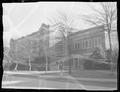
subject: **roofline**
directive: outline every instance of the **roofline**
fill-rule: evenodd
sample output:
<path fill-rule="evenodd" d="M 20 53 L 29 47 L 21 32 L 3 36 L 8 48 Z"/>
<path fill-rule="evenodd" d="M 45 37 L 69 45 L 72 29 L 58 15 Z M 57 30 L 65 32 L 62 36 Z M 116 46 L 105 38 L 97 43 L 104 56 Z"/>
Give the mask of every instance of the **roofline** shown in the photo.
<path fill-rule="evenodd" d="M 71 34 L 70 36 L 76 35 L 76 34 L 80 33 L 84 33 L 89 31 L 90 30 L 98 28 L 103 26 L 104 28 L 104 25 L 99 25 L 101 26 L 97 26 L 86 29 L 82 30 L 79 31 Z"/>
<path fill-rule="evenodd" d="M 32 33 L 25 36 L 23 36 L 17 39 L 14 40 L 16 41 L 21 40 L 21 39 L 32 36 L 42 30 L 39 30 L 43 27 L 41 26 L 45 23 L 41 24 L 40 28 L 36 31 Z"/>

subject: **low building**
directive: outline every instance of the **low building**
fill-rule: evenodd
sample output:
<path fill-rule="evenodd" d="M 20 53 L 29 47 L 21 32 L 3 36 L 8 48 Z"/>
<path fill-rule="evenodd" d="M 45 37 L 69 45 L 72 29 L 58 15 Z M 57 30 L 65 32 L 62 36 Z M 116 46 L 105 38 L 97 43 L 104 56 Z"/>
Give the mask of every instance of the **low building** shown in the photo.
<path fill-rule="evenodd" d="M 82 64 L 85 62 L 82 62 L 81 58 L 85 58 L 89 57 L 98 47 L 100 49 L 100 53 L 104 58 L 105 56 L 105 32 L 103 24 L 102 26 L 99 26 L 91 28 L 85 30 L 79 31 L 70 35 L 69 40 L 70 38 L 70 45 L 71 49 L 70 50 L 72 51 L 70 51 L 73 58 L 73 63 L 74 61 L 73 66 L 75 67 L 79 67 L 79 65 L 82 69 L 83 68 Z"/>

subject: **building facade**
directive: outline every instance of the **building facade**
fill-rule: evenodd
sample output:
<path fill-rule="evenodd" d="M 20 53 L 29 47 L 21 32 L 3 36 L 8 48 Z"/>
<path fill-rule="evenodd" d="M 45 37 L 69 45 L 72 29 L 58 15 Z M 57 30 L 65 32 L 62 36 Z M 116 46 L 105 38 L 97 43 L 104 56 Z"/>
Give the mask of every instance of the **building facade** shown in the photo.
<path fill-rule="evenodd" d="M 15 39 L 11 39 L 10 44 L 10 51 L 11 55 L 10 53 L 11 56 L 14 60 L 14 62 L 22 64 L 24 64 L 28 65 L 28 62 L 30 58 L 31 62 L 35 60 L 34 59 L 38 57 L 42 57 L 45 56 L 45 51 L 47 47 L 48 49 L 49 45 L 49 25 L 43 24 L 42 24 L 38 31 L 35 32 L 31 34 L 24 37 L 19 38 L 14 40 Z M 38 62 L 40 62 L 39 60 Z"/>
<path fill-rule="evenodd" d="M 85 55 L 90 53 L 94 51 L 95 48 L 100 48 L 102 51 L 102 49 L 105 50 L 105 37 L 104 26 L 98 26 L 100 27 L 96 27 L 88 29 L 74 33 L 70 35 L 71 45 L 70 43 L 71 49 L 71 53 L 74 54 L 84 54 L 82 55 L 86 54 Z M 102 54 L 104 54 L 103 52 Z"/>
<path fill-rule="evenodd" d="M 83 69 L 84 65 L 83 67 L 84 62 L 81 58 L 82 55 L 83 58 L 88 57 L 97 49 L 101 50 L 100 51 L 100 53 L 104 59 L 105 57 L 105 33 L 104 26 L 98 26 L 96 27 L 95 27 L 81 31 L 79 31 L 75 33 L 71 34 L 69 38 L 70 38 L 70 46 L 71 50 L 70 48 L 71 52 L 70 50 L 73 60 L 73 67 L 75 68 L 79 67 L 77 68 Z"/>
<path fill-rule="evenodd" d="M 55 70 L 58 69 L 56 63 L 57 62 L 61 61 L 65 62 L 66 58 L 66 45 L 65 47 L 66 42 L 63 38 L 62 36 L 58 36 L 54 35 L 54 40 L 60 39 L 54 43 L 54 41 L 52 41 L 51 40 L 51 34 L 50 32 L 51 30 L 49 25 L 43 24 L 42 24 L 39 30 L 31 34 L 21 38 L 15 40 L 11 40 L 10 45 L 10 52 L 13 53 L 13 57 L 17 57 L 18 58 L 23 59 L 23 64 L 27 64 L 28 58 L 30 57 L 34 59 L 34 58 L 39 57 L 43 57 L 47 55 L 47 57 L 49 57 L 51 62 L 50 66 L 53 68 L 54 67 L 56 67 Z M 105 52 L 105 37 L 104 26 L 99 26 L 91 28 L 85 30 L 79 31 L 72 33 L 68 36 L 69 40 L 70 54 L 72 59 L 72 63 L 73 69 L 77 67 L 81 67 L 82 70 L 84 62 L 81 60 L 81 56 L 86 57 L 87 57 L 92 54 L 95 49 L 98 48 L 100 49 L 100 53 L 104 56 L 103 57 L 105 56 L 104 50 Z M 52 43 L 50 44 L 50 40 L 51 42 Z M 56 30 L 59 31 L 59 29 Z M 51 46 L 51 45 L 52 44 L 54 45 Z M 41 62 L 43 61 L 38 61 Z M 53 28 L 52 30 L 54 30 Z"/>
<path fill-rule="evenodd" d="M 104 26 L 99 26 L 95 27 L 84 30 L 76 32 L 70 34 L 68 38 L 69 38 L 69 43 L 68 43 L 70 48 L 69 51 L 70 49 L 70 54 L 72 59 L 72 63 L 73 69 L 79 67 L 80 67 L 82 70 L 84 66 L 83 65 L 84 63 L 82 59 L 81 58 L 81 57 L 86 58 L 84 57 L 88 57 L 97 49 L 101 50 L 100 51 L 100 53 L 104 58 L 105 56 L 105 33 Z M 61 40 L 52 47 L 52 50 L 54 50 L 55 54 L 53 55 L 56 60 L 65 62 L 66 59 L 64 58 L 66 58 L 65 53 L 66 53 L 65 49 L 66 51 L 65 44 L 66 42 L 63 40 Z"/>

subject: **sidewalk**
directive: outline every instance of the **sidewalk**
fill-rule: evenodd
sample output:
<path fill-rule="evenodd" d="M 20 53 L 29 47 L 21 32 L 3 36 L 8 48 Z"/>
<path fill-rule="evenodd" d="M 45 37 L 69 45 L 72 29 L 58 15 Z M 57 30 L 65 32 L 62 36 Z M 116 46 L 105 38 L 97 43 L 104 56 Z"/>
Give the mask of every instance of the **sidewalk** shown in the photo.
<path fill-rule="evenodd" d="M 79 78 L 81 77 L 74 77 L 68 74 L 64 73 L 61 75 L 62 74 L 56 75 L 46 75 L 48 76 L 44 75 L 40 77 L 49 78 L 61 78 L 72 79 L 78 81 L 78 80 L 85 81 L 90 81 L 103 82 L 117 82 L 117 79 L 116 78 L 112 79 L 106 78 L 97 78 L 83 77 Z"/>
<path fill-rule="evenodd" d="M 86 70 L 82 71 L 72 71 L 72 72 L 69 76 L 68 71 L 63 71 L 63 73 L 60 72 L 62 71 L 45 71 L 47 72 L 43 71 L 5 71 L 4 74 L 10 75 L 15 74 L 19 74 L 30 75 L 37 74 L 34 76 L 38 75 L 36 76 L 40 75 L 38 76 L 42 77 L 46 78 L 44 77 L 49 78 L 56 78 L 65 77 L 69 79 L 70 78 L 77 80 L 92 81 L 98 81 L 105 82 L 103 81 L 113 82 L 117 82 L 117 78 L 116 75 L 112 76 L 111 78 L 110 73 L 111 72 L 105 71 L 91 71 Z"/>
<path fill-rule="evenodd" d="M 102 79 L 98 78 L 100 79 L 96 78 L 77 78 L 77 77 L 74 79 L 87 81 L 92 81 L 105 82 L 117 82 L 117 79 Z"/>
<path fill-rule="evenodd" d="M 4 74 L 8 74 L 12 75 L 13 74 L 48 74 L 51 73 L 49 74 L 54 73 L 60 73 L 61 71 L 4 71 L 3 75 Z M 67 71 L 62 71 L 64 72 L 65 72 Z"/>

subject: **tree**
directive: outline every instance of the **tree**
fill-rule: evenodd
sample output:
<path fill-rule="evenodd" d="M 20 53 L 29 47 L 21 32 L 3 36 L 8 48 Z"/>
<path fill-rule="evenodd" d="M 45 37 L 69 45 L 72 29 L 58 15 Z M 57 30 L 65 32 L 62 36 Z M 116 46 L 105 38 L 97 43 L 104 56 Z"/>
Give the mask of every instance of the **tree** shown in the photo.
<path fill-rule="evenodd" d="M 113 50 L 112 54 L 112 58 L 114 67 L 112 67 L 116 70 L 117 70 L 117 66 L 118 56 L 118 49 L 117 48 Z"/>
<path fill-rule="evenodd" d="M 9 69 L 9 67 L 11 63 L 11 61 L 10 63 L 11 59 L 9 55 L 9 48 L 8 47 L 4 47 L 4 51 L 3 60 L 3 69 L 7 69 L 5 68 Z"/>
<path fill-rule="evenodd" d="M 95 48 L 95 49 L 91 55 L 90 56 L 90 57 L 95 59 L 99 59 L 103 58 L 103 57 L 100 52 L 100 49 L 99 48 Z"/>
<path fill-rule="evenodd" d="M 45 58 L 46 60 L 45 59 L 46 63 L 46 70 L 44 71 L 48 71 L 49 70 L 48 67 L 49 66 L 48 63 L 48 47 L 49 49 L 48 42 L 48 38 L 47 40 L 48 35 L 44 35 L 43 38 L 44 41 L 43 42 L 44 46 L 43 44 L 44 48 L 43 46 Z"/>
<path fill-rule="evenodd" d="M 58 10 L 57 13 L 58 11 L 58 16 L 53 18 L 52 17 L 52 21 L 50 18 L 49 20 L 53 25 L 51 26 L 57 26 L 59 30 L 57 31 L 60 31 L 62 35 L 62 39 L 65 43 L 65 50 L 66 56 L 65 54 L 67 61 L 69 61 L 69 73 L 71 73 L 71 64 L 70 60 L 71 62 L 70 57 L 70 45 L 69 47 L 70 43 L 69 36 L 72 30 L 73 25 L 74 21 L 72 15 L 73 14 L 69 15 L 65 12 L 62 12 Z"/>
<path fill-rule="evenodd" d="M 48 54 L 49 56 L 48 52 L 49 54 L 49 25 L 47 25 L 43 23 L 41 27 L 41 36 L 43 43 L 42 48 L 43 46 L 43 51 L 45 58 L 45 64 L 46 66 L 45 69 L 46 67 L 45 71 L 48 71 L 49 69 L 49 59 Z"/>
<path fill-rule="evenodd" d="M 13 48 L 11 45 L 10 54 L 11 58 L 12 58 L 14 63 L 16 63 L 16 65 L 15 69 L 17 70 L 18 63 L 19 64 L 28 64 L 29 66 L 29 70 L 31 70 L 31 61 L 33 61 L 35 57 L 39 57 L 40 56 L 40 52 L 42 52 L 42 49 L 40 49 L 41 47 L 39 43 L 39 39 L 35 39 L 33 38 L 31 39 L 26 39 L 19 41 L 15 42 L 15 44 L 13 44 Z"/>
<path fill-rule="evenodd" d="M 102 9 L 102 11 L 99 10 L 92 7 L 91 6 L 92 10 L 93 10 L 97 13 L 93 15 L 84 15 L 83 20 L 87 22 L 92 25 L 98 25 L 96 26 L 101 25 L 105 25 L 106 29 L 107 34 L 108 32 L 109 43 L 110 49 L 110 53 L 109 53 L 111 57 L 112 55 L 112 46 L 111 39 L 111 35 L 110 35 L 114 27 L 115 28 L 116 28 L 117 22 L 117 12 L 116 3 L 114 2 L 104 2 L 100 3 L 100 5 Z M 111 63 L 111 72 L 112 70 L 112 58 L 110 59 Z"/>

